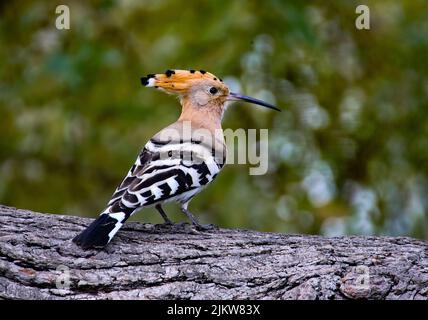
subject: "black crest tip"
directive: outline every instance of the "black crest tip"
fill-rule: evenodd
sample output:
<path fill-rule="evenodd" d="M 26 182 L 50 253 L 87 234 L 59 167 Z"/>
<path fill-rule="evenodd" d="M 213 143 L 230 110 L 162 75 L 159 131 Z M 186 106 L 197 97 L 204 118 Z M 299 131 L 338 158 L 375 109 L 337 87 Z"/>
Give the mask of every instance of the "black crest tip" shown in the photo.
<path fill-rule="evenodd" d="M 170 76 L 176 73 L 174 72 L 176 71 L 172 70 L 169 69 L 165 71 L 165 73 L 167 77 L 172 77 Z"/>
<path fill-rule="evenodd" d="M 149 82 L 148 80 L 150 79 L 147 77 L 141 77 L 141 83 L 143 86 L 147 86 Z"/>

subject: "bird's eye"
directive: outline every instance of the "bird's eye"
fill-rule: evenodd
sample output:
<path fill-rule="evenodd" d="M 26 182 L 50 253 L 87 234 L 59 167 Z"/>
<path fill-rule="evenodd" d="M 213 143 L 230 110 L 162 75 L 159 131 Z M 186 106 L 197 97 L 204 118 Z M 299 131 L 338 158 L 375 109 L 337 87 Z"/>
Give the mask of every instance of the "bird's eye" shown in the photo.
<path fill-rule="evenodd" d="M 209 90 L 210 93 L 214 95 L 215 94 L 219 91 L 218 90 L 216 87 L 211 87 Z"/>

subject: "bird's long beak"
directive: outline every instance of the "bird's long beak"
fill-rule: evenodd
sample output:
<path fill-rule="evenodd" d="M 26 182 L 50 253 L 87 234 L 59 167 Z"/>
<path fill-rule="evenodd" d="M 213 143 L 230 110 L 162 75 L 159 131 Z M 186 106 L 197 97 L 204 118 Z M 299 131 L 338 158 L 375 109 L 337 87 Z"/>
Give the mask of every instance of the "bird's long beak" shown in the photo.
<path fill-rule="evenodd" d="M 239 101 L 239 100 L 248 102 L 254 104 L 255 104 L 278 111 L 282 111 L 280 109 L 273 105 L 258 99 L 243 95 L 236 93 L 234 93 L 230 92 L 228 97 L 227 98 L 228 101 Z"/>

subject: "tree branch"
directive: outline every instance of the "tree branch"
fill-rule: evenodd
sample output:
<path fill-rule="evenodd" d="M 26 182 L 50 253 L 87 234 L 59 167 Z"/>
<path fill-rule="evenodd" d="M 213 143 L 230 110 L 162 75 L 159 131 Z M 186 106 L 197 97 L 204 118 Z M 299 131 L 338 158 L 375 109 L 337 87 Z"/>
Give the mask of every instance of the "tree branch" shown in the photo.
<path fill-rule="evenodd" d="M 188 225 L 164 226 L 131 222 L 126 224 L 105 250 L 82 251 L 69 240 L 90 223 L 90 219 L 77 217 L 35 213 L 30 211 L 0 206 L 0 298 L 11 299 L 240 299 L 336 299 L 358 298 L 379 299 L 428 299 L 428 276 L 427 241 L 401 237 L 333 237 L 289 235 L 240 230 L 220 230 L 208 232 L 196 232 Z"/>

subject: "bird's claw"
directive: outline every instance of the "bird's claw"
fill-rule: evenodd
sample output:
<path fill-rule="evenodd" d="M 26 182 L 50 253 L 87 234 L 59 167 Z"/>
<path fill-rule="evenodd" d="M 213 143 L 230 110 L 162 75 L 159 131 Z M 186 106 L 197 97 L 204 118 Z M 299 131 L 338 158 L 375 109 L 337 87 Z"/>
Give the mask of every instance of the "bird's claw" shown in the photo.
<path fill-rule="evenodd" d="M 176 225 L 174 224 L 176 223 L 174 223 L 170 221 L 169 222 L 165 221 L 165 222 L 158 224 L 154 225 L 159 228 L 164 228 L 168 229 Z"/>
<path fill-rule="evenodd" d="M 219 230 L 219 227 L 213 224 L 208 224 L 204 225 L 200 224 L 193 224 L 196 230 L 201 231 L 212 231 Z"/>

